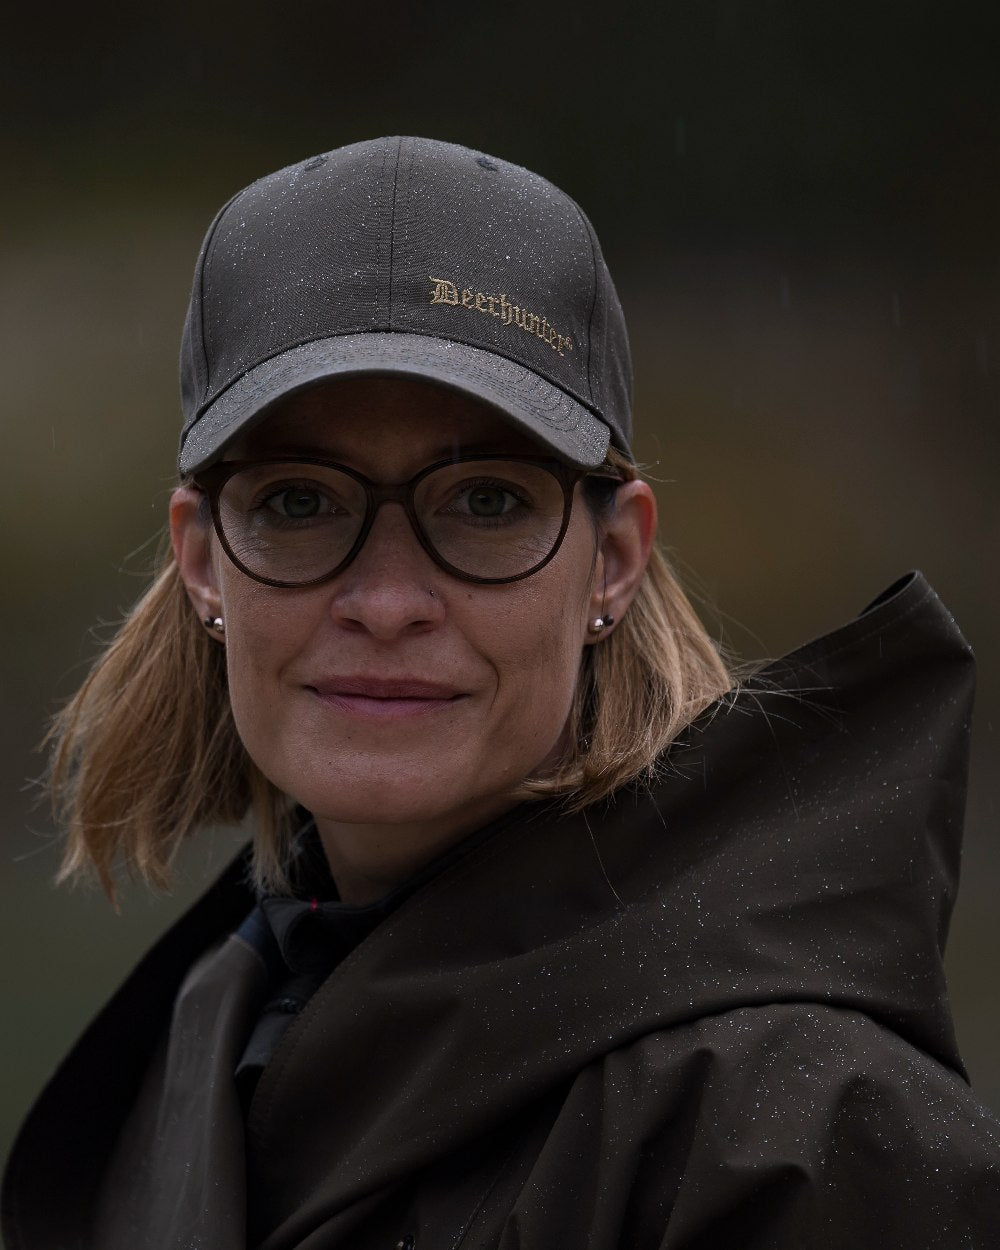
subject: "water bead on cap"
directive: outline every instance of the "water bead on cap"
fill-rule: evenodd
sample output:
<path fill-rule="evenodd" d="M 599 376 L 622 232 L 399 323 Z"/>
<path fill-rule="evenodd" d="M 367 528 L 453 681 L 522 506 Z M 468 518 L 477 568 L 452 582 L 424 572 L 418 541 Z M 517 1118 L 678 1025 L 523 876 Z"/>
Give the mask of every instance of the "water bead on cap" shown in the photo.
<path fill-rule="evenodd" d="M 628 454 L 631 435 L 631 361 L 622 310 L 593 228 L 576 203 L 548 181 L 516 165 L 455 145 L 410 136 L 355 143 L 272 173 L 245 188 L 220 211 L 206 237 L 198 259 L 181 352 L 181 391 L 185 418 L 178 461 L 183 475 L 212 464 L 232 437 L 258 421 L 274 401 L 313 383 L 336 377 L 394 375 L 431 380 L 487 403 L 569 463 L 584 468 L 600 465 L 610 444 Z"/>

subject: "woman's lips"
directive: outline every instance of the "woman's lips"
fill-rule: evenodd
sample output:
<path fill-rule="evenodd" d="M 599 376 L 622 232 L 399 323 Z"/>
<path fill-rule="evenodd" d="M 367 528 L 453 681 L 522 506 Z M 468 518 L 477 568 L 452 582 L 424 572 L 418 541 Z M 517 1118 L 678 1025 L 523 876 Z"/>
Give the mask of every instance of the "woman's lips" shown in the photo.
<path fill-rule="evenodd" d="M 326 704 L 353 716 L 382 721 L 404 719 L 446 709 L 467 696 L 463 691 L 445 684 L 406 677 L 391 679 L 380 677 L 349 677 L 322 680 L 305 686 Z"/>

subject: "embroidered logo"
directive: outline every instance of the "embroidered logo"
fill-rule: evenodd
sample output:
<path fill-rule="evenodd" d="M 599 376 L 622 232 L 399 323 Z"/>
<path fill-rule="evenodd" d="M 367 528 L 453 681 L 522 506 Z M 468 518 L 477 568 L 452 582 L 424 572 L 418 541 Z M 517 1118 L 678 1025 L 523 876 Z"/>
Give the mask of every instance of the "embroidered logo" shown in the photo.
<path fill-rule="evenodd" d="M 575 348 L 571 336 L 561 334 L 545 318 L 518 305 L 510 302 L 506 294 L 490 295 L 464 287 L 461 292 L 454 283 L 448 279 L 428 276 L 433 288 L 430 297 L 430 303 L 458 306 L 487 315 L 498 317 L 505 326 L 514 325 L 526 333 L 533 334 L 544 341 L 560 356 Z"/>

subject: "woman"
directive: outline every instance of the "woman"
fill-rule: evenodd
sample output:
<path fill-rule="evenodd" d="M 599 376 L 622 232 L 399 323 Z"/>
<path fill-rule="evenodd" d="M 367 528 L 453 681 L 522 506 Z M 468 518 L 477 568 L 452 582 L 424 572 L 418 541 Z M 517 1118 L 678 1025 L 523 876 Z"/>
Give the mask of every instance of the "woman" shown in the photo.
<path fill-rule="evenodd" d="M 181 483 L 171 501 L 172 556 L 58 725 L 54 779 L 68 818 L 67 876 L 93 866 L 109 889 L 117 859 L 162 885 L 180 841 L 201 824 L 253 816 L 253 846 L 144 959 L 45 1090 L 21 1134 L 4 1183 L 8 1249 L 264 1248 L 989 1246 L 1000 1226 L 997 1126 L 964 1084 L 945 995 L 940 949 L 956 873 L 971 665 L 967 646 L 920 575 L 902 580 L 856 620 L 736 689 L 654 545 L 655 501 L 630 459 L 630 365 L 622 313 L 590 224 L 571 199 L 528 171 L 458 147 L 419 139 L 381 139 L 334 151 L 264 178 L 233 199 L 213 222 L 198 262 L 182 352 Z"/>

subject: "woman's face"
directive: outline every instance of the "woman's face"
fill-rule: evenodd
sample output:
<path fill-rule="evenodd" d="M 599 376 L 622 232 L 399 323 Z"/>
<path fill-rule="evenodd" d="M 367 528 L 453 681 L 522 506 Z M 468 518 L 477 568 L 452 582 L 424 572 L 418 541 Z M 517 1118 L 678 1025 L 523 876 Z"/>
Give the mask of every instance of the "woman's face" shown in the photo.
<path fill-rule="evenodd" d="M 567 534 L 557 554 L 543 569 L 521 581 L 492 586 L 464 582 L 440 569 L 420 546 L 400 505 L 383 504 L 359 556 L 331 582 L 308 589 L 272 588 L 250 579 L 233 565 L 197 514 L 197 493 L 179 490 L 172 515 L 175 543 L 189 593 L 201 614 L 223 616 L 231 702 L 238 731 L 252 759 L 273 783 L 313 813 L 343 897 L 374 897 L 462 835 L 511 807 L 520 782 L 543 771 L 560 753 L 584 647 L 595 642 L 588 623 L 601 612 L 606 572 L 610 579 L 608 611 L 619 615 L 624 608 L 620 557 L 601 542 L 578 490 Z M 379 482 L 401 483 L 435 460 L 469 450 L 534 455 L 544 450 L 483 406 L 430 384 L 388 378 L 336 381 L 292 397 L 227 452 L 227 458 L 315 456 L 336 460 Z"/>

